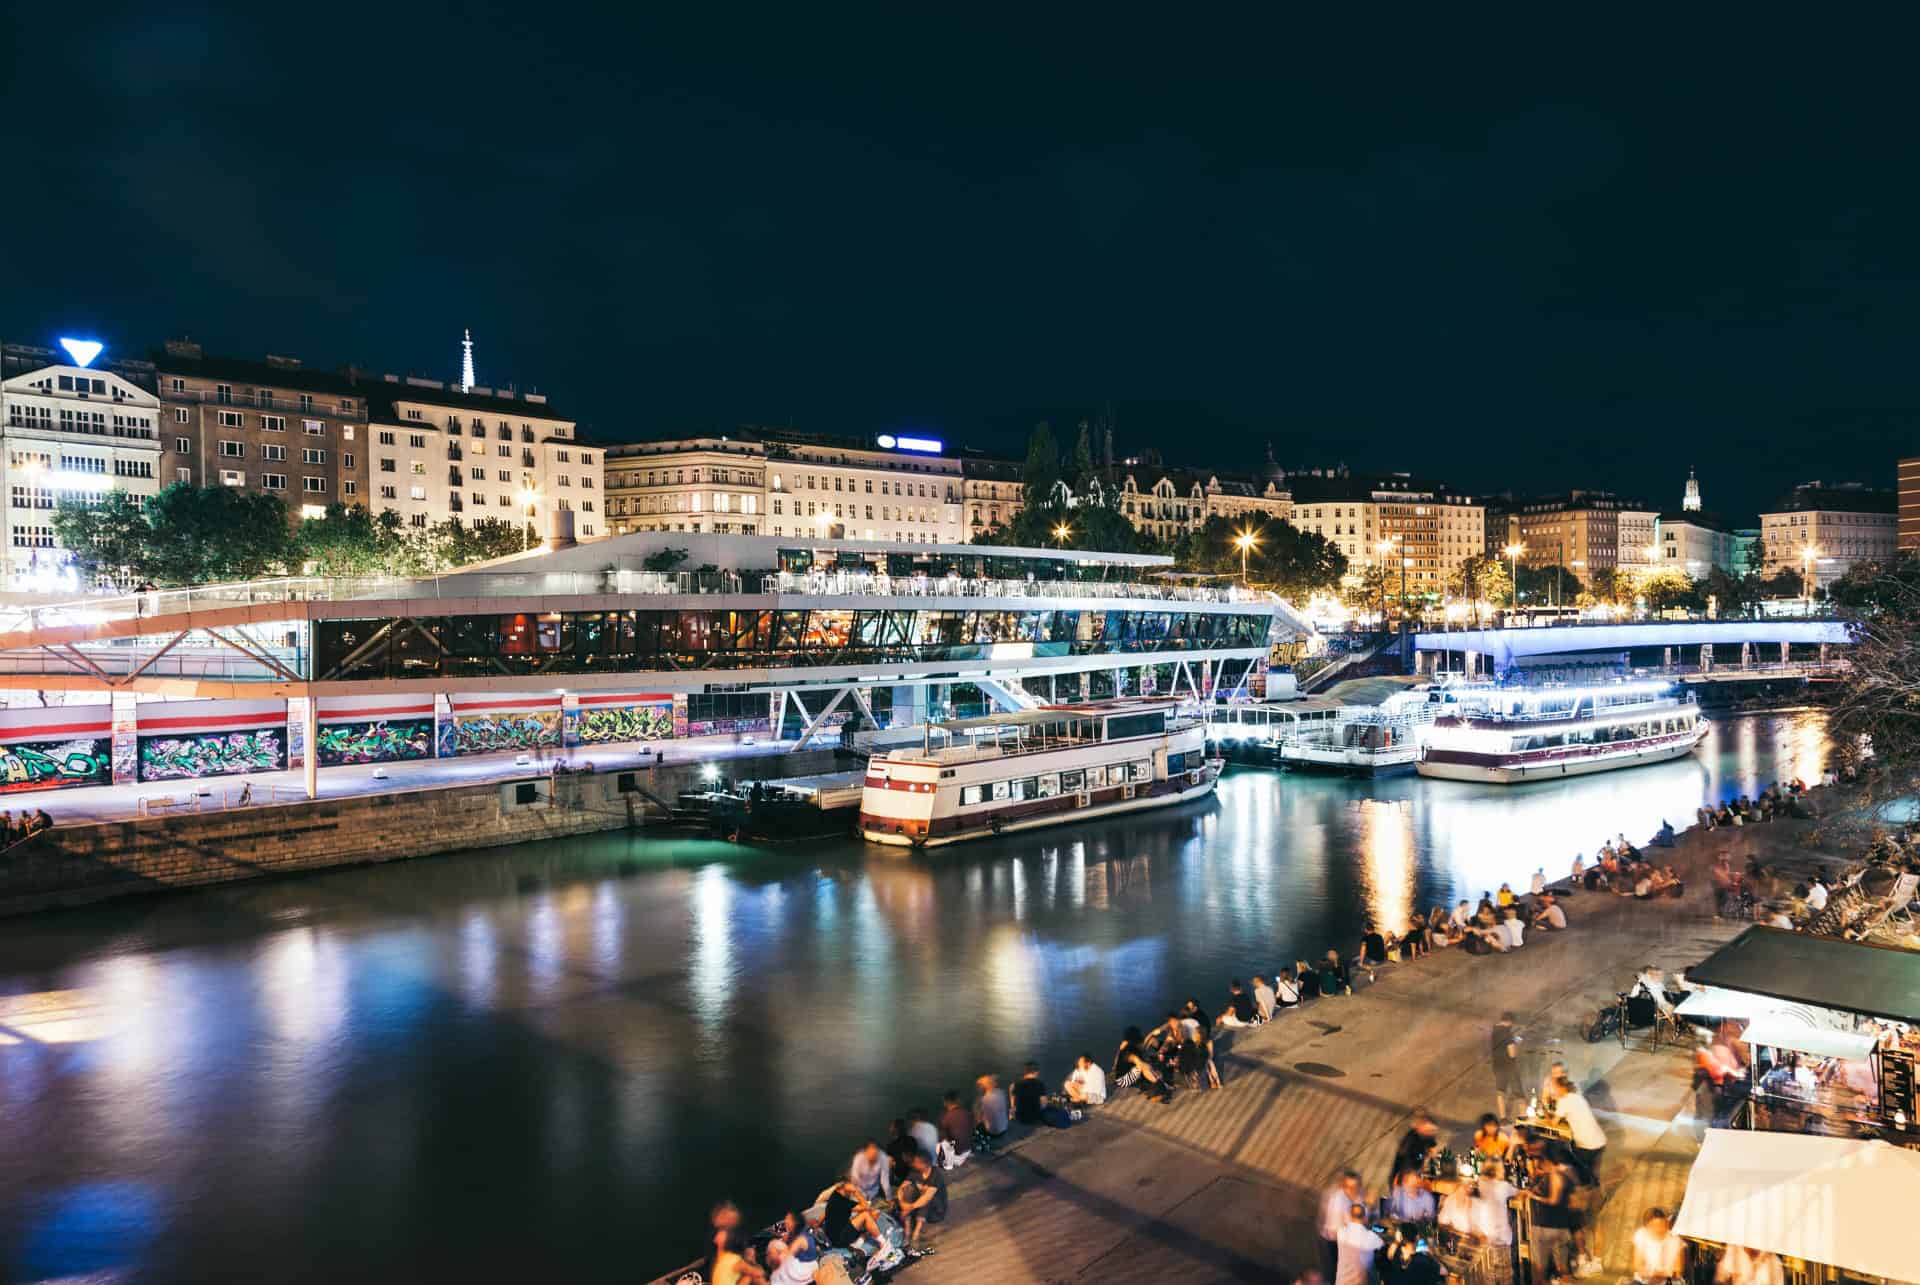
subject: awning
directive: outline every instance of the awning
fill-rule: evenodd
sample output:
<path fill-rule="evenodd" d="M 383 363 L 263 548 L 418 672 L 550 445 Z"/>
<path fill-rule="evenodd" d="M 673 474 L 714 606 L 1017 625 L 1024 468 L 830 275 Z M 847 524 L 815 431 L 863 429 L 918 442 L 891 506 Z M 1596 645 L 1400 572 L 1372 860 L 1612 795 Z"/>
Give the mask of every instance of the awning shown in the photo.
<path fill-rule="evenodd" d="M 1920 952 L 1789 931 L 1756 925 L 1685 972 L 1689 982 L 1896 1021 L 1920 1024 Z"/>
<path fill-rule="evenodd" d="M 1738 1020 L 1750 1020 L 1774 1013 L 1788 1006 L 1781 1001 L 1762 996 L 1714 987 L 1704 987 L 1688 993 L 1676 1007 L 1676 1013 L 1687 1018 L 1716 1018 Z"/>
<path fill-rule="evenodd" d="M 1809 1135 L 1710 1129 L 1691 1171 L 1675 1229 L 1681 1236 L 1721 1244 L 1731 1244 L 1899 1281 L 1916 1281 L 1920 1263 L 1913 1246 L 1912 1211 L 1920 1196 L 1920 1154 L 1885 1143 Z"/>
<path fill-rule="evenodd" d="M 1784 1015 L 1761 1016 L 1750 1023 L 1741 1037 L 1744 1043 L 1818 1056 L 1858 1060 L 1867 1058 L 1878 1042 L 1874 1035 L 1807 1026 Z"/>

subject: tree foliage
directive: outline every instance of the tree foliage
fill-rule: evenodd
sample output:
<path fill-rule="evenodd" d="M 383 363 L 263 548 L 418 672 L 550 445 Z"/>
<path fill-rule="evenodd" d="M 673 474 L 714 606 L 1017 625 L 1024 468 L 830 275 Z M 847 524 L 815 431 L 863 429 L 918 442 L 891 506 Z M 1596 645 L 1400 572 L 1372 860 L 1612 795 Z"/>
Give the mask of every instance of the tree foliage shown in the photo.
<path fill-rule="evenodd" d="M 1183 535 L 1172 549 L 1179 570 L 1238 577 L 1243 564 L 1238 539 L 1244 531 L 1255 537 L 1245 562 L 1250 583 L 1298 600 L 1338 586 L 1349 566 L 1343 554 L 1324 537 L 1304 531 L 1286 523 L 1249 518 L 1237 521 L 1215 514 L 1198 528 Z"/>
<path fill-rule="evenodd" d="M 1858 577 L 1848 576 L 1835 586 L 1835 600 L 1850 623 L 1854 643 L 1847 653 L 1848 665 L 1832 715 L 1832 730 L 1849 744 L 1857 736 L 1870 740 L 1875 768 L 1892 776 L 1898 789 L 1909 789 L 1920 775 L 1920 559 L 1905 555 Z"/>

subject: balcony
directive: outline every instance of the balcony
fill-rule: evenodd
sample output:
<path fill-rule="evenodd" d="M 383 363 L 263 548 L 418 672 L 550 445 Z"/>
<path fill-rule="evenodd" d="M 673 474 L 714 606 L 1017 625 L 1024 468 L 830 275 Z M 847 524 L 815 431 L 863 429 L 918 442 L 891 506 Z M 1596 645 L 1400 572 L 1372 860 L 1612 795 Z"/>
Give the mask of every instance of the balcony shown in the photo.
<path fill-rule="evenodd" d="M 464 459 L 464 455 L 461 446 L 457 443 L 449 442 L 447 449 L 447 458 L 451 461 L 460 461 Z"/>

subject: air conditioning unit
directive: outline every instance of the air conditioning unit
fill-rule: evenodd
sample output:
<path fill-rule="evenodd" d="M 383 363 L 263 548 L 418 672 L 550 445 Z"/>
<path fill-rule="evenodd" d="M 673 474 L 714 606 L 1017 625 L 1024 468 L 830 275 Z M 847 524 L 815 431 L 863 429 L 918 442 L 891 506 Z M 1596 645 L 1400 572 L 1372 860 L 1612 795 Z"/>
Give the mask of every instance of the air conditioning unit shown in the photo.
<path fill-rule="evenodd" d="M 1136 786 L 1130 783 L 1124 786 L 1122 796 L 1123 800 L 1131 800 L 1135 797 L 1136 791 Z"/>
<path fill-rule="evenodd" d="M 1089 806 L 1091 801 L 1091 796 L 1089 792 L 1085 791 L 1081 791 L 1076 794 L 1076 802 L 1075 806 L 1078 808 L 1084 808 Z"/>

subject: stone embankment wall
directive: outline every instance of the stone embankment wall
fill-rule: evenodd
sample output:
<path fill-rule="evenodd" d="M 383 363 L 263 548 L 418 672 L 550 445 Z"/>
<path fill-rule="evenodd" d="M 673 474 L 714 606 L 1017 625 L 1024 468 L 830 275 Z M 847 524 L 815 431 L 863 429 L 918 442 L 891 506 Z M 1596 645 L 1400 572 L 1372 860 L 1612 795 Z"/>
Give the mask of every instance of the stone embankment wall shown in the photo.
<path fill-rule="evenodd" d="M 110 898 L 658 824 L 659 814 L 648 796 L 671 803 L 679 792 L 699 786 L 700 765 L 675 765 L 593 775 L 530 776 L 487 783 L 59 827 L 9 853 L 0 867 L 0 916 L 91 903 Z M 839 770 L 830 749 L 728 760 L 725 771 L 732 779 L 767 779 Z"/>

